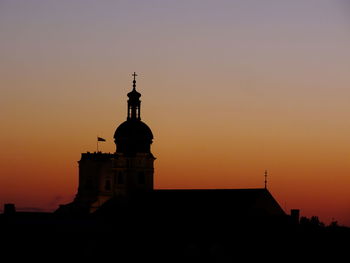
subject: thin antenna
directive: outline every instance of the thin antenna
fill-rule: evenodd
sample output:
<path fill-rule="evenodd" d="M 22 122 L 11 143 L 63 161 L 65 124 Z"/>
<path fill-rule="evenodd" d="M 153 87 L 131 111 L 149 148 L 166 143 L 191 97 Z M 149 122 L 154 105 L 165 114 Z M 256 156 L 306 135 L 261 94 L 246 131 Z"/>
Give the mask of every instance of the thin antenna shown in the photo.
<path fill-rule="evenodd" d="M 264 184 L 265 187 L 263 188 L 267 189 L 267 179 L 268 173 L 266 169 L 264 175 L 265 179 Z"/>

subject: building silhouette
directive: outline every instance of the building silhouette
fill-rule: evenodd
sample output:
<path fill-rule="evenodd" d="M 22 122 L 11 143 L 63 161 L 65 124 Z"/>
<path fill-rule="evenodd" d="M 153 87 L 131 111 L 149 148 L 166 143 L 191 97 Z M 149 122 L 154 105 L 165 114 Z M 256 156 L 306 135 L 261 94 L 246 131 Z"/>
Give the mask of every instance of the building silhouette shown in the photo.
<path fill-rule="evenodd" d="M 194 218 L 205 216 L 205 218 L 226 218 L 243 221 L 253 218 L 278 218 L 285 217 L 285 213 L 278 203 L 267 189 L 265 184 L 265 188 L 251 189 L 222 189 L 166 190 L 154 189 L 154 165 L 155 158 L 151 152 L 151 147 L 153 136 L 151 129 L 141 119 L 141 95 L 136 89 L 136 74 L 134 73 L 133 86 L 132 91 L 128 93 L 127 110 L 127 120 L 117 127 L 114 136 L 116 147 L 116 152 L 112 154 L 99 152 L 89 153 L 83 153 L 79 162 L 79 182 L 78 193 L 72 203 L 60 207 L 59 212 L 65 211 L 71 213 L 77 213 L 118 214 L 122 208 L 129 207 L 138 208 L 133 210 L 148 212 L 155 214 L 161 213 L 179 217 L 183 216 Z"/>
<path fill-rule="evenodd" d="M 333 262 L 347 257 L 350 229 L 333 225 L 326 227 L 320 223 L 317 217 L 299 219 L 299 210 L 293 209 L 290 216 L 285 213 L 266 187 L 253 189 L 198 189 L 186 190 L 176 189 L 168 190 L 154 189 L 154 157 L 151 151 L 153 136 L 151 129 L 141 121 L 141 94 L 136 91 L 136 74 L 134 74 L 133 89 L 128 94 L 127 120 L 119 125 L 114 134 L 116 153 L 82 153 L 79 163 L 79 187 L 75 198 L 70 204 L 62 205 L 53 213 L 26 212 L 16 211 L 14 204 L 6 204 L 0 218 L 0 230 L 2 237 L 0 241 L 2 256 L 13 261 L 20 260 L 51 261 L 55 259 L 61 261 L 68 260 L 79 262 L 84 260 L 130 262 L 249 262 L 255 259 L 273 261 L 290 260 L 298 262 L 302 259 L 309 259 L 313 262 L 328 259 Z"/>

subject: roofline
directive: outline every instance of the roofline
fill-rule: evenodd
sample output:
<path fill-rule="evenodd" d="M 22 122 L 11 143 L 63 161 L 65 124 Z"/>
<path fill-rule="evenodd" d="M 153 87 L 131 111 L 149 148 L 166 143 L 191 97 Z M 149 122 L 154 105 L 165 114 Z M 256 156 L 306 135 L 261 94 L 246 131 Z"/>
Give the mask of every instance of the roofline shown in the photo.
<path fill-rule="evenodd" d="M 231 190 L 240 191 L 246 191 L 263 190 L 269 192 L 268 189 L 264 188 L 207 188 L 209 189 L 203 188 L 202 189 L 184 188 L 173 189 L 169 188 L 161 188 L 157 189 L 154 189 L 154 191 L 233 191 Z"/>

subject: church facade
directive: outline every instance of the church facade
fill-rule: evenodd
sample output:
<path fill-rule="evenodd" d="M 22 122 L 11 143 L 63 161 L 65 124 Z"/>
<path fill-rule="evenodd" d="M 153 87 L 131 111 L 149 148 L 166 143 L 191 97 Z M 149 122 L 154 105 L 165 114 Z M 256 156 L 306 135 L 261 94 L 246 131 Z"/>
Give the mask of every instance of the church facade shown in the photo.
<path fill-rule="evenodd" d="M 79 162 L 79 183 L 78 192 L 73 202 L 59 209 L 69 208 L 70 211 L 80 211 L 86 213 L 118 213 L 121 204 L 134 207 L 140 211 L 167 214 L 172 218 L 184 215 L 194 218 L 215 215 L 219 218 L 271 217 L 278 217 L 285 216 L 285 213 L 271 194 L 266 188 L 250 189 L 212 189 L 180 190 L 182 189 L 166 190 L 154 189 L 154 164 L 155 158 L 151 152 L 151 145 L 153 141 L 153 135 L 151 130 L 141 119 L 141 95 L 136 89 L 136 74 L 134 72 L 133 89 L 128 93 L 127 110 L 127 120 L 119 125 L 114 134 L 114 139 L 116 146 L 116 152 L 112 154 L 99 152 L 89 153 L 83 153 Z"/>

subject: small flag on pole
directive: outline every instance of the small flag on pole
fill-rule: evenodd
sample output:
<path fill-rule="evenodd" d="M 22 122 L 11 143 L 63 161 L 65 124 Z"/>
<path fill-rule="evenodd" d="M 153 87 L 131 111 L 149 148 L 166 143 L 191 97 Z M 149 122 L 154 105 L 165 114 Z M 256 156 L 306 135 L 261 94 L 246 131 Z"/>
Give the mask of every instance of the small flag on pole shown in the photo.
<path fill-rule="evenodd" d="M 103 142 L 107 141 L 103 138 L 97 136 L 97 152 L 99 152 L 99 146 L 98 148 L 99 145 L 100 140 L 102 142 Z"/>

